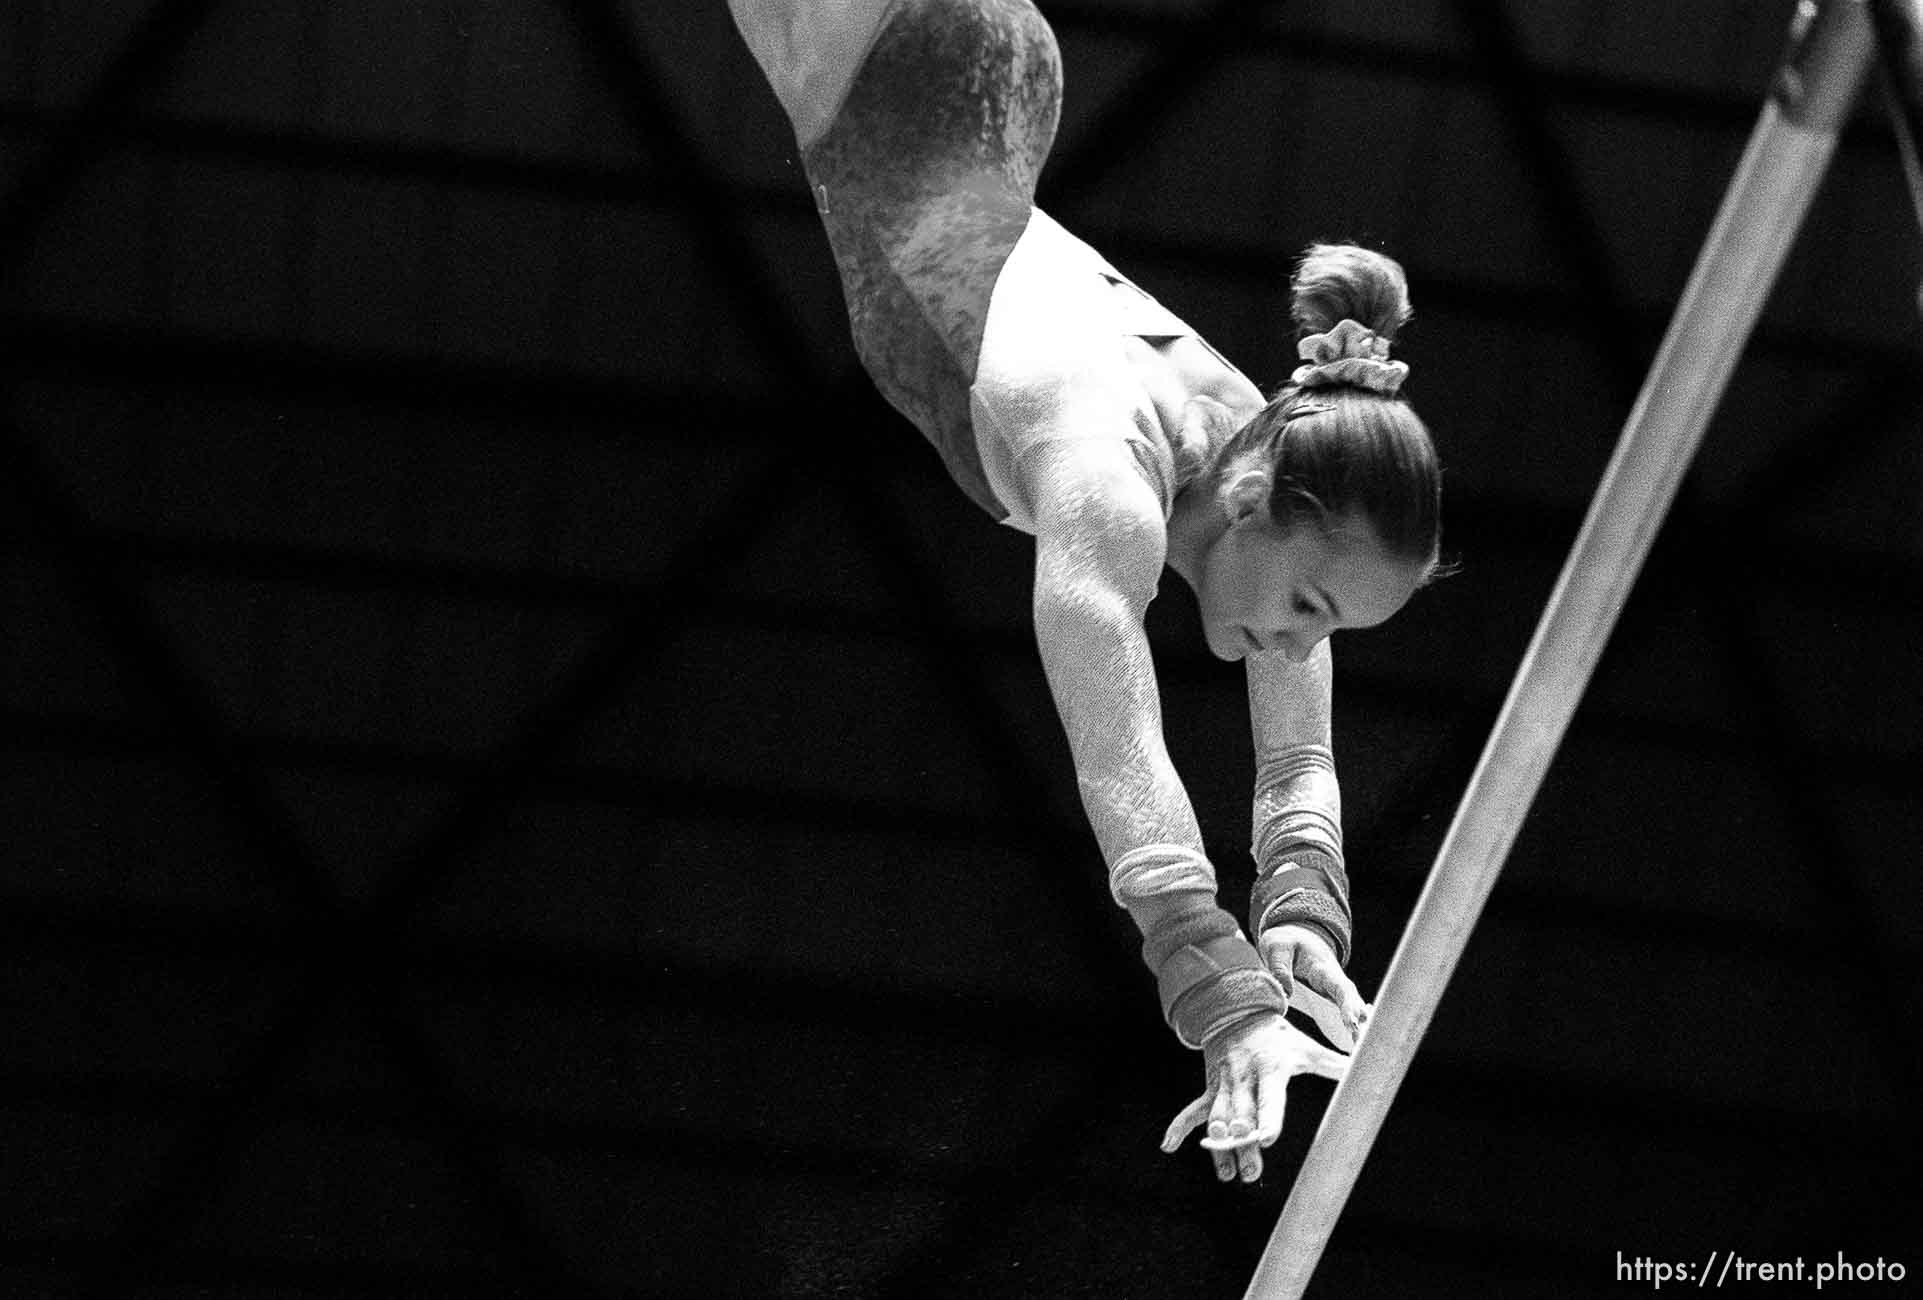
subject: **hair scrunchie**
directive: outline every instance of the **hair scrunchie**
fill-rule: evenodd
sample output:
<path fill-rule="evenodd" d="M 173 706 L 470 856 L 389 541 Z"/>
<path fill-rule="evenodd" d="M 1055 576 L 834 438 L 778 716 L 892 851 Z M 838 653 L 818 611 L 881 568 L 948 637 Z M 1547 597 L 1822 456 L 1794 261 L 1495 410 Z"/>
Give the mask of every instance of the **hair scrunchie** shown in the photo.
<path fill-rule="evenodd" d="M 1397 392 L 1410 371 L 1406 363 L 1389 360 L 1389 341 L 1354 319 L 1344 319 L 1328 332 L 1304 337 L 1298 344 L 1298 356 L 1309 364 L 1300 367 L 1291 375 L 1291 383 L 1302 389 L 1349 385 L 1389 397 Z"/>

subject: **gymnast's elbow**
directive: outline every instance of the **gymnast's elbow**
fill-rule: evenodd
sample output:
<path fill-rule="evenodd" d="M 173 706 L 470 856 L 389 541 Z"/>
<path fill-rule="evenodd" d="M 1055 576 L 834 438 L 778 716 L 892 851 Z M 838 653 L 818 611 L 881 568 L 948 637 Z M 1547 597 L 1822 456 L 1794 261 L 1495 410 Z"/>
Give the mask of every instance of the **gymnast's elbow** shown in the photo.
<path fill-rule="evenodd" d="M 1140 634 L 1141 618 L 1136 603 L 1122 593 L 1085 586 L 1073 586 L 1038 580 L 1033 603 L 1034 629 L 1045 667 L 1051 670 L 1088 667 L 1112 659 L 1131 636 Z"/>

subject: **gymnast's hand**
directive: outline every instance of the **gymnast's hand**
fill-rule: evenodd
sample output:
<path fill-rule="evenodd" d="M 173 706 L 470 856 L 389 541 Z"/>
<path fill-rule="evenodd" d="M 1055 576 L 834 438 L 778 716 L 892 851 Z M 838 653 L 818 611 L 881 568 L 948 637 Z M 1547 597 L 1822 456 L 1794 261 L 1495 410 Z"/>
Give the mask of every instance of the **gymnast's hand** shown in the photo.
<path fill-rule="evenodd" d="M 1365 1003 L 1352 981 L 1344 973 L 1332 947 L 1322 934 L 1306 926 L 1282 924 L 1263 930 L 1258 946 L 1273 975 L 1280 981 L 1292 1007 L 1307 1012 L 1328 1041 L 1344 1051 L 1351 1051 L 1373 1008 Z"/>
<path fill-rule="evenodd" d="M 1282 1130 L 1288 1082 L 1298 1074 L 1311 1073 L 1338 1081 L 1347 1071 L 1349 1058 L 1311 1039 L 1279 1014 L 1267 1013 L 1243 1020 L 1210 1038 L 1203 1047 L 1207 1081 L 1204 1094 L 1182 1111 L 1169 1126 L 1162 1143 L 1163 1152 L 1174 1153 L 1191 1130 L 1207 1123 L 1201 1145 L 1211 1152 L 1219 1180 L 1253 1182 L 1262 1175 L 1262 1149 L 1274 1143 Z"/>

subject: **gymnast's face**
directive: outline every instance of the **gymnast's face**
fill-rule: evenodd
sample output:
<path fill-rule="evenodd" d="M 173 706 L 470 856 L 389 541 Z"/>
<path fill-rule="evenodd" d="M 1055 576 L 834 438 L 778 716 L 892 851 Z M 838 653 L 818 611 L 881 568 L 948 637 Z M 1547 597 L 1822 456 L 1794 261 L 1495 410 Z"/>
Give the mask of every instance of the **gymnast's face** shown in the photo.
<path fill-rule="evenodd" d="M 1257 651 L 1278 651 L 1301 663 L 1324 638 L 1337 629 L 1374 627 L 1396 614 L 1426 577 L 1429 567 L 1388 555 L 1365 520 L 1344 520 L 1328 532 L 1314 524 L 1299 524 L 1286 532 L 1273 523 L 1265 504 L 1237 511 L 1207 553 L 1198 598 L 1208 647 L 1219 659 L 1237 660 Z"/>

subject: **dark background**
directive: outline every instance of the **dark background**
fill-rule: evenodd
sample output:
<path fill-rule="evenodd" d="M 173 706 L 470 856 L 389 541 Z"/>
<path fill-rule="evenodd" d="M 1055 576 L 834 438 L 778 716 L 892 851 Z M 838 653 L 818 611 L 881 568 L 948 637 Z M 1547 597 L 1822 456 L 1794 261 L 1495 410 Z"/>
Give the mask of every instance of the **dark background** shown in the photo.
<path fill-rule="evenodd" d="M 1201 1153 L 1158 1154 L 1162 1124 L 1200 1088 L 1199 1061 L 1169 1037 L 1081 816 L 1028 627 L 1026 539 L 976 514 L 854 366 L 834 277 L 784 123 L 718 1 L 617 7 L 613 0 L 12 0 L 0 8 L 0 486 L 0 862 L 0 1293 L 168 1297 L 1240 1295 L 1330 1090 L 1305 1080 L 1260 1188 L 1220 1187 Z M 1919 241 L 1887 119 L 1867 98 L 1321 1266 L 1314 1295 L 1612 1295 L 1623 1256 L 1896 1259 L 1918 1272 L 1918 640 L 1923 620 L 1923 369 L 1918 363 Z M 1760 106 L 1789 24 L 1789 0 L 1082 3 L 1045 5 L 1064 46 L 1068 98 L 1041 201 L 1269 387 L 1287 375 L 1284 276 L 1309 239 L 1361 238 L 1405 261 L 1419 314 L 1399 349 L 1447 461 L 1447 548 L 1464 566 L 1384 629 L 1339 637 L 1337 723 L 1364 990 L 1380 978 Z M 1151 613 L 1171 740 L 1230 897 L 1246 897 L 1249 743 L 1240 670 L 1208 659 L 1174 581 Z"/>

